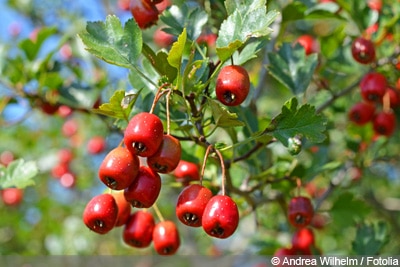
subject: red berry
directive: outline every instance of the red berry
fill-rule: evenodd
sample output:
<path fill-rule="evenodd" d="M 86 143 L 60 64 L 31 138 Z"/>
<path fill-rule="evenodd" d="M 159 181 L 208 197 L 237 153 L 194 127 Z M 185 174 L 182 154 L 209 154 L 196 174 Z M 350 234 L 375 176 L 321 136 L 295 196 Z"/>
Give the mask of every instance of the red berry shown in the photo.
<path fill-rule="evenodd" d="M 207 188 L 201 185 L 197 184 L 193 184 L 184 188 L 178 197 L 176 207 L 176 215 L 181 222 L 186 225 L 193 227 L 200 227 L 202 224 L 202 219 L 205 208 L 207 204 L 212 197 L 212 192 Z"/>
<path fill-rule="evenodd" d="M 153 240 L 153 244 L 156 251 L 159 255 L 171 255 L 175 254 L 178 249 L 180 245 L 180 238 L 179 233 L 176 226 L 174 222 L 170 221 L 162 221 L 155 225 L 152 236 Z"/>
<path fill-rule="evenodd" d="M 394 113 L 392 112 L 381 112 L 376 115 L 373 121 L 373 128 L 376 134 L 381 135 L 388 137 L 392 135 L 394 133 L 396 126 L 396 117 Z"/>
<path fill-rule="evenodd" d="M 371 73 L 366 74 L 362 79 L 360 83 L 361 94 L 363 98 L 367 101 L 374 102 L 381 102 L 387 88 L 387 82 L 385 76 L 379 73 L 375 72 L 371 72 Z"/>
<path fill-rule="evenodd" d="M 3 151 L 0 155 L 0 164 L 4 164 L 2 165 L 7 166 L 13 161 L 14 161 L 14 153 L 10 151 L 6 150 L 7 151 Z"/>
<path fill-rule="evenodd" d="M 76 120 L 72 119 L 67 119 L 69 120 L 65 121 L 62 127 L 62 132 L 64 136 L 69 137 L 70 137 L 76 134 L 78 130 L 78 122 Z"/>
<path fill-rule="evenodd" d="M 216 195 L 210 199 L 205 208 L 202 219 L 202 226 L 205 232 L 209 235 L 214 237 L 223 239 L 228 237 L 232 235 L 236 230 L 239 222 L 239 215 L 238 208 L 236 204 L 229 196 L 223 195 Z"/>
<path fill-rule="evenodd" d="M 159 12 L 154 4 L 151 4 L 147 3 L 147 0 L 131 0 L 130 6 L 130 10 L 135 20 L 140 28 L 143 29 L 150 27 L 155 24 L 158 20 Z"/>
<path fill-rule="evenodd" d="M 132 155 L 129 150 L 123 147 L 117 147 L 109 152 L 104 159 L 101 164 L 99 168 L 99 178 L 105 185 L 114 190 L 121 190 L 127 188 L 136 178 L 139 172 L 139 167 L 140 163 L 138 158 L 136 155 Z"/>
<path fill-rule="evenodd" d="M 76 182 L 76 177 L 73 173 L 69 172 L 65 173 L 59 178 L 59 180 L 61 185 L 66 188 L 73 188 L 75 186 Z"/>
<path fill-rule="evenodd" d="M 197 43 L 207 45 L 209 47 L 214 47 L 216 43 L 216 41 L 218 37 L 215 33 L 203 33 L 198 37 L 196 41 Z"/>
<path fill-rule="evenodd" d="M 288 208 L 288 217 L 289 221 L 293 226 L 298 228 L 303 227 L 309 225 L 313 217 L 314 213 L 314 209 L 311 202 L 309 198 L 298 196 L 300 197 L 295 197 L 291 199 Z"/>
<path fill-rule="evenodd" d="M 219 101 L 223 104 L 229 106 L 237 106 L 241 104 L 246 98 L 249 92 L 250 86 L 250 82 L 248 73 L 245 68 L 237 65 L 229 65 L 224 67 L 223 67 L 218 75 L 216 82 L 216 95 Z"/>
<path fill-rule="evenodd" d="M 40 103 L 40 107 L 43 112 L 48 115 L 52 115 L 56 113 L 58 111 L 59 107 L 58 105 L 50 103 L 46 101 Z"/>
<path fill-rule="evenodd" d="M 280 257 L 296 255 L 296 253 L 293 248 L 280 248 L 276 250 L 274 254 L 274 257 Z"/>
<path fill-rule="evenodd" d="M 67 163 L 71 162 L 74 156 L 72 150 L 68 148 L 63 148 L 58 151 L 58 155 L 59 161 L 61 163 L 69 164 Z"/>
<path fill-rule="evenodd" d="M 125 189 L 124 194 L 127 201 L 131 203 L 132 206 L 139 208 L 149 208 L 154 204 L 157 199 L 161 189 L 161 179 L 158 173 L 154 171 L 150 168 L 146 166 L 141 166 L 138 173 L 137 177 L 134 181 L 129 187 Z"/>
<path fill-rule="evenodd" d="M 106 146 L 106 142 L 103 136 L 95 136 L 90 139 L 87 144 L 87 150 L 89 154 L 99 154 L 103 152 L 105 150 Z"/>
<path fill-rule="evenodd" d="M 377 10 L 375 11 L 380 12 L 382 8 L 382 0 L 368 0 L 367 3 L 368 7 L 372 10 Z"/>
<path fill-rule="evenodd" d="M 368 64 L 374 61 L 375 59 L 375 47 L 373 43 L 369 40 L 362 37 L 357 37 L 353 42 L 351 48 L 352 55 L 354 59 L 358 62 L 362 64 Z"/>
<path fill-rule="evenodd" d="M 297 38 L 296 42 L 303 46 L 305 51 L 306 55 L 308 55 L 312 53 L 318 52 L 318 45 L 314 37 L 310 35 L 302 35 Z"/>
<path fill-rule="evenodd" d="M 118 207 L 118 213 L 116 222 L 115 226 L 118 227 L 124 225 L 128 220 L 130 216 L 131 212 L 131 207 L 130 203 L 126 200 L 124 195 L 124 191 L 114 191 L 112 194 L 115 199 L 116 203 Z"/>
<path fill-rule="evenodd" d="M 183 160 L 180 160 L 180 161 L 174 171 L 174 175 L 176 179 L 177 182 L 181 182 L 184 184 L 188 184 L 188 182 L 192 181 L 196 181 L 200 180 L 200 175 L 199 168 L 198 164 L 197 164 Z"/>
<path fill-rule="evenodd" d="M 386 91 L 387 94 L 389 95 L 390 105 L 391 108 L 395 108 L 400 106 L 400 95 L 399 91 L 390 87 L 388 87 Z"/>
<path fill-rule="evenodd" d="M 24 194 L 24 192 L 22 189 L 16 188 L 5 188 L 0 191 L 1 193 L 1 197 L 4 203 L 5 204 L 9 206 L 17 206 L 22 202 Z"/>
<path fill-rule="evenodd" d="M 294 234 L 292 238 L 292 246 L 294 250 L 305 252 L 310 251 L 311 247 L 313 246 L 315 242 L 314 238 L 314 234 L 312 230 L 308 228 L 302 228 L 297 230 Z"/>
<path fill-rule="evenodd" d="M 59 179 L 65 174 L 70 172 L 69 163 L 63 163 L 61 162 L 56 165 L 51 169 L 51 173 L 53 177 Z"/>
<path fill-rule="evenodd" d="M 131 153 L 143 157 L 147 157 L 151 156 L 156 153 L 162 142 L 164 134 L 163 125 L 159 117 L 155 115 L 150 113 L 143 112 L 134 116 L 130 121 L 125 131 L 124 137 L 124 141 L 125 145 Z"/>
<path fill-rule="evenodd" d="M 147 163 L 150 168 L 157 172 L 162 173 L 168 173 L 174 170 L 177 166 L 180 160 L 181 156 L 181 146 L 179 140 L 174 137 L 170 135 L 164 135 L 162 143 L 156 153 L 151 156 L 147 158 Z"/>
<path fill-rule="evenodd" d="M 126 11 L 130 10 L 130 0 L 118 0 L 117 5 L 120 10 Z"/>
<path fill-rule="evenodd" d="M 153 5 L 158 4 L 164 1 L 162 0 L 145 0 L 143 1 L 150 5 L 153 4 Z"/>
<path fill-rule="evenodd" d="M 360 102 L 356 104 L 350 109 L 350 110 L 348 115 L 350 120 L 351 121 L 358 125 L 363 125 L 369 122 L 373 119 L 375 112 L 375 106 L 369 103 L 364 102 Z"/>
<path fill-rule="evenodd" d="M 148 247 L 152 241 L 153 230 L 155 225 L 153 216 L 150 212 L 146 211 L 139 210 L 132 214 L 125 225 L 123 232 L 123 239 L 125 243 L 133 247 L 140 248 Z"/>
<path fill-rule="evenodd" d="M 157 28 L 154 33 L 153 36 L 153 40 L 156 45 L 161 48 L 166 48 L 173 44 L 176 40 L 176 37 L 173 35 L 164 31 L 162 28 Z"/>
<path fill-rule="evenodd" d="M 114 198 L 111 194 L 102 194 L 94 197 L 88 202 L 84 210 L 83 215 L 83 220 L 86 226 L 93 231 L 100 234 L 105 234 L 114 228 L 116 221 L 118 213 L 118 208 L 116 202 Z"/>

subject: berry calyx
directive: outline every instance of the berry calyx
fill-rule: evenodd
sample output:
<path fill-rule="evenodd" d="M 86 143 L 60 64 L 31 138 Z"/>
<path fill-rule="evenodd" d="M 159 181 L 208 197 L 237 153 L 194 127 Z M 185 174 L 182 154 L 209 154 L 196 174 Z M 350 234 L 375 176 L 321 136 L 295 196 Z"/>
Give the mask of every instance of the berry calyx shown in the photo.
<path fill-rule="evenodd" d="M 105 234 L 114 228 L 117 218 L 118 212 L 118 208 L 116 202 L 114 198 L 111 194 L 102 194 L 94 197 L 88 202 L 84 210 L 83 215 L 83 220 L 86 226 L 91 230 L 99 234 Z"/>
<path fill-rule="evenodd" d="M 373 128 L 376 134 L 381 135 L 388 137 L 389 137 L 394 133 L 396 126 L 396 117 L 394 113 L 390 111 L 385 111 L 378 113 L 375 117 L 373 121 Z"/>
<path fill-rule="evenodd" d="M 179 233 L 176 226 L 174 222 L 170 221 L 161 221 L 155 225 L 152 236 L 154 248 L 159 255 L 171 255 L 175 254 L 178 249 L 180 245 L 180 238 Z"/>
<path fill-rule="evenodd" d="M 147 158 L 147 163 L 150 168 L 157 172 L 162 173 L 168 173 L 174 170 L 177 166 L 180 160 L 181 156 L 181 146 L 179 140 L 174 137 L 170 135 L 164 135 L 163 140 L 157 152 L 150 157 Z"/>
<path fill-rule="evenodd" d="M 212 192 L 207 188 L 201 185 L 197 184 L 193 184 L 184 188 L 178 197 L 176 207 L 176 215 L 180 221 L 184 224 L 188 226 L 195 227 L 200 227 L 202 224 L 202 219 L 205 208 L 212 197 Z"/>
<path fill-rule="evenodd" d="M 288 207 L 288 217 L 289 221 L 294 227 L 299 228 L 309 225 L 314 215 L 314 209 L 313 207 L 310 199 L 306 197 L 298 196 L 300 197 L 295 197 L 290 200 Z"/>
<path fill-rule="evenodd" d="M 149 208 L 154 204 L 157 199 L 161 189 L 161 179 L 158 173 L 153 170 L 147 166 L 140 166 L 139 172 L 137 177 L 129 187 L 124 190 L 124 195 L 127 201 L 130 202 L 133 207 L 142 208 Z"/>
<path fill-rule="evenodd" d="M 214 237 L 223 239 L 227 238 L 233 234 L 236 230 L 239 222 L 239 215 L 238 208 L 236 204 L 229 196 L 223 195 L 216 195 L 210 199 L 205 208 L 202 218 L 202 226 L 205 232 L 209 235 Z"/>
<path fill-rule="evenodd" d="M 109 152 L 104 159 L 101 164 L 99 168 L 99 177 L 102 182 L 108 187 L 114 190 L 121 190 L 127 188 L 136 178 L 139 172 L 139 165 L 140 165 L 138 157 L 136 155 L 132 155 L 129 150 L 123 147 L 117 147 Z"/>
<path fill-rule="evenodd" d="M 368 64 L 374 61 L 375 59 L 375 47 L 373 43 L 369 40 L 362 37 L 357 37 L 353 42 L 351 48 L 352 55 L 354 59 L 358 62 L 362 64 Z"/>
<path fill-rule="evenodd" d="M 250 81 L 248 73 L 246 69 L 240 66 L 236 65 L 230 65 L 223 67 L 218 75 L 216 82 L 216 95 L 218 100 L 223 104 L 229 106 L 237 106 L 241 104 L 246 98 L 249 92 L 250 86 Z"/>
<path fill-rule="evenodd" d="M 140 248 L 148 247 L 152 241 L 153 230 L 155 225 L 153 215 L 149 212 L 140 210 L 133 213 L 129 218 L 124 228 L 123 233 L 123 239 L 126 244 L 133 247 Z"/>
<path fill-rule="evenodd" d="M 362 79 L 360 83 L 361 94 L 364 100 L 372 102 L 381 102 L 383 97 L 386 92 L 387 86 L 387 82 L 385 76 L 379 73 L 375 72 L 371 72 L 371 73 L 366 74 Z"/>
<path fill-rule="evenodd" d="M 352 106 L 348 114 L 349 119 L 353 122 L 358 125 L 364 125 L 372 120 L 374 116 L 375 112 L 375 106 L 369 103 L 363 102 L 359 102 Z"/>
<path fill-rule="evenodd" d="M 164 132 L 162 121 L 156 115 L 149 113 L 143 112 L 134 116 L 129 122 L 124 134 L 124 142 L 126 147 L 132 154 L 137 155 L 143 157 L 147 157 L 151 156 L 156 153 L 161 144 L 163 140 Z"/>

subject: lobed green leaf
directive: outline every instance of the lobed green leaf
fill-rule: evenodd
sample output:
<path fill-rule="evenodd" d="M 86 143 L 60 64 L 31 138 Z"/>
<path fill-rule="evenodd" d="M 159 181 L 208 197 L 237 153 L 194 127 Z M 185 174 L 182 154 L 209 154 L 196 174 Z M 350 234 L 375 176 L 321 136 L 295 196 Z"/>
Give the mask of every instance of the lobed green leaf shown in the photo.
<path fill-rule="evenodd" d="M 37 165 L 34 161 L 26 161 L 23 159 L 19 159 L 10 163 L 6 168 L 1 166 L 0 173 L 0 188 L 8 188 L 12 187 L 23 188 L 34 185 L 36 183 L 33 179 L 39 172 Z"/>
<path fill-rule="evenodd" d="M 245 124 L 241 121 L 238 118 L 237 114 L 229 112 L 226 108 L 222 106 L 215 100 L 208 98 L 208 103 L 211 109 L 212 114 L 215 124 L 219 127 L 228 128 L 226 127 L 231 127 L 244 126 Z"/>

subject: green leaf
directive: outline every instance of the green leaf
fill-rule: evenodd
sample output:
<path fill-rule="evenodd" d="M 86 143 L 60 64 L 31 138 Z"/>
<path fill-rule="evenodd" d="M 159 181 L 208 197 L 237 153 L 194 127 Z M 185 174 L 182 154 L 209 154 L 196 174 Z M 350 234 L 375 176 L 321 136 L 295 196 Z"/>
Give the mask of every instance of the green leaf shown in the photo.
<path fill-rule="evenodd" d="M 37 32 L 37 36 L 35 41 L 33 41 L 29 38 L 22 40 L 19 44 L 19 46 L 25 54 L 28 59 L 30 60 L 34 60 L 37 56 L 44 42 L 51 36 L 57 32 L 57 28 L 53 27 L 44 27 L 46 28 L 42 28 Z"/>
<path fill-rule="evenodd" d="M 384 245 L 388 243 L 389 239 L 389 235 L 388 230 L 386 223 L 381 221 L 374 224 L 369 224 L 363 223 L 357 227 L 357 230 L 355 239 L 352 243 L 352 248 L 356 255 L 379 255 L 381 250 Z"/>
<path fill-rule="evenodd" d="M 359 219 L 363 220 L 365 216 L 370 212 L 370 208 L 366 205 L 364 201 L 355 198 L 353 194 L 348 192 L 344 192 L 338 196 L 333 205 L 330 211 L 332 215 L 334 224 L 335 223 L 336 227 L 343 228 L 349 227 L 350 225 L 354 225 L 355 221 Z"/>
<path fill-rule="evenodd" d="M 184 53 L 187 38 L 187 34 L 186 29 L 184 29 L 178 38 L 178 39 L 172 46 L 167 58 L 168 61 L 170 65 L 178 69 L 179 71 L 181 64 L 182 59 L 183 51 Z"/>
<path fill-rule="evenodd" d="M 178 37 L 185 28 L 186 30 L 188 39 L 195 40 L 199 37 L 202 32 L 202 28 L 206 23 L 208 19 L 208 14 L 204 10 L 197 6 L 191 5 L 184 3 L 179 7 L 175 5 L 171 6 L 169 9 L 165 10 L 159 19 L 165 23 L 167 27 L 162 29 L 165 31 Z"/>
<path fill-rule="evenodd" d="M 313 75 L 318 63 L 318 58 L 317 54 L 312 54 L 308 56 L 305 55 L 304 48 L 300 44 L 296 44 L 293 48 L 290 43 L 284 43 L 277 53 L 273 52 L 269 53 L 268 56 L 270 63 L 268 69 L 271 75 L 289 89 L 296 95 L 304 92 L 310 83 Z"/>
<path fill-rule="evenodd" d="M 309 141 L 317 143 L 321 142 L 327 137 L 323 133 L 326 128 L 326 119 L 320 114 L 316 114 L 315 107 L 308 104 L 304 104 L 298 108 L 298 102 L 296 98 L 293 98 L 285 103 L 280 114 L 274 118 L 271 122 L 270 128 L 274 137 L 287 147 L 289 138 L 297 136 L 308 139 Z"/>
<path fill-rule="evenodd" d="M 228 111 L 225 107 L 221 106 L 218 102 L 212 99 L 208 98 L 208 103 L 211 109 L 212 115 L 216 125 L 220 127 L 225 127 L 223 128 L 230 127 L 243 126 L 245 125 L 242 121 L 238 120 L 238 117 L 236 113 L 232 113 Z"/>
<path fill-rule="evenodd" d="M 226 60 L 250 38 L 268 36 L 272 30 L 269 26 L 275 19 L 279 13 L 276 11 L 270 11 L 267 13 L 265 0 L 245 0 L 240 2 L 231 0 L 226 0 L 225 5 L 229 16 L 221 25 L 216 43 L 217 55 L 222 61 Z"/>
<path fill-rule="evenodd" d="M 141 31 L 134 19 L 131 19 L 126 22 L 124 28 L 122 26 L 119 18 L 114 15 L 108 15 L 105 22 L 89 22 L 86 28 L 86 32 L 79 34 L 88 51 L 97 57 L 111 64 L 112 64 L 128 68 L 134 66 L 142 48 L 142 36 Z"/>
<path fill-rule="evenodd" d="M 142 51 L 144 55 L 149 61 L 154 68 L 161 76 L 165 76 L 169 78 L 167 79 L 172 83 L 176 77 L 177 73 L 177 69 L 170 65 L 167 59 L 168 58 L 168 54 L 163 51 L 159 51 L 156 55 L 154 52 L 148 45 L 144 43 L 143 45 L 143 49 Z"/>
<path fill-rule="evenodd" d="M 110 99 L 110 102 L 102 104 L 98 109 L 91 110 L 95 113 L 119 119 L 128 120 L 132 107 L 136 101 L 138 96 L 140 92 L 134 94 L 130 94 L 126 95 L 124 90 L 117 90 Z"/>
<path fill-rule="evenodd" d="M 26 161 L 26 163 L 24 159 L 19 159 L 10 163 L 6 168 L 1 166 L 0 173 L 0 188 L 8 188 L 12 187 L 23 188 L 34 185 L 36 183 L 33 179 L 39 172 L 38 168 L 35 162 L 31 161 Z"/>

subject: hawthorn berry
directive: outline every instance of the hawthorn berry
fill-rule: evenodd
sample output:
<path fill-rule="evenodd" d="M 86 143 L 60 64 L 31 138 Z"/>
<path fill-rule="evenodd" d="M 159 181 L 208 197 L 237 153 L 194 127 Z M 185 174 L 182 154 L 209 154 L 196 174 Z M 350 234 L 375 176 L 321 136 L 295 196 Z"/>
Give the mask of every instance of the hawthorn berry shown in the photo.
<path fill-rule="evenodd" d="M 205 232 L 209 235 L 214 237 L 223 239 L 227 238 L 233 234 L 236 230 L 239 223 L 239 215 L 238 208 L 236 204 L 229 196 L 223 195 L 216 195 L 211 198 L 208 202 L 204 210 L 202 218 L 202 226 Z"/>
<path fill-rule="evenodd" d="M 99 234 L 105 234 L 114 228 L 117 219 L 118 211 L 118 207 L 114 198 L 111 194 L 106 193 L 93 197 L 87 204 L 84 210 L 83 215 L 83 220 L 86 226 L 91 230 Z"/>
<path fill-rule="evenodd" d="M 174 170 L 177 166 L 180 160 L 181 156 L 181 146 L 179 140 L 174 137 L 170 135 L 164 135 L 163 140 L 159 148 L 156 153 L 151 156 L 147 158 L 147 163 L 150 168 L 157 172 L 162 173 L 168 173 Z"/>
<path fill-rule="evenodd" d="M 313 207 L 310 199 L 306 197 L 298 196 L 300 197 L 293 197 L 290 201 L 288 207 L 288 217 L 289 221 L 294 227 L 299 228 L 309 225 L 314 215 L 314 209 Z"/>
<path fill-rule="evenodd" d="M 357 37 L 353 42 L 351 48 L 352 55 L 354 59 L 358 62 L 362 64 L 368 64 L 374 61 L 375 59 L 375 47 L 373 43 L 369 40 L 362 37 Z"/>
<path fill-rule="evenodd" d="M 197 184 L 191 184 L 183 189 L 179 195 L 177 200 L 176 209 L 176 215 L 181 222 L 186 225 L 193 227 L 200 227 L 202 224 L 202 219 L 205 208 L 207 204 L 212 197 L 212 192 L 207 188 L 201 185 Z"/>
<path fill-rule="evenodd" d="M 395 108 L 400 106 L 400 92 L 397 90 L 390 87 L 388 87 L 385 93 L 389 95 L 390 105 L 391 108 Z"/>
<path fill-rule="evenodd" d="M 394 113 L 390 111 L 388 112 L 382 111 L 384 112 L 377 113 L 373 121 L 373 128 L 376 134 L 381 135 L 388 137 L 392 135 L 394 133 L 396 126 L 396 117 Z"/>
<path fill-rule="evenodd" d="M 152 238 L 154 247 L 156 251 L 159 255 L 171 255 L 175 254 L 178 249 L 180 245 L 180 238 L 178 230 L 174 222 L 166 220 L 168 221 L 162 221 L 156 224 L 153 230 Z"/>
<path fill-rule="evenodd" d="M 114 190 L 121 190 L 127 188 L 136 178 L 139 172 L 139 168 L 140 164 L 138 157 L 136 155 L 132 155 L 128 149 L 123 147 L 117 147 L 109 152 L 103 160 L 99 168 L 98 174 L 101 181 L 108 187 Z"/>
<path fill-rule="evenodd" d="M 87 150 L 89 154 L 99 154 L 103 152 L 105 150 L 106 146 L 106 140 L 101 136 L 95 136 L 91 138 L 90 138 L 87 144 Z"/>
<path fill-rule="evenodd" d="M 120 226 L 125 225 L 125 224 L 129 218 L 131 213 L 131 207 L 130 203 L 126 200 L 124 195 L 124 191 L 114 191 L 113 190 L 112 195 L 115 199 L 118 209 L 117 219 L 115 224 L 115 228 Z"/>
<path fill-rule="evenodd" d="M 383 97 L 386 92 L 387 86 L 387 81 L 384 75 L 381 74 L 376 72 L 370 72 L 363 77 L 360 83 L 361 95 L 362 96 L 364 100 L 371 102 L 381 102 Z"/>
<path fill-rule="evenodd" d="M 358 125 L 363 125 L 369 122 L 373 119 L 375 112 L 375 106 L 370 103 L 364 102 L 359 102 L 352 106 L 348 114 L 349 120 L 353 122 Z"/>
<path fill-rule="evenodd" d="M 138 210 L 131 215 L 125 225 L 123 232 L 123 239 L 125 243 L 132 247 L 141 248 L 148 247 L 152 241 L 153 232 L 155 224 L 153 216 L 150 212 L 142 210 Z"/>
<path fill-rule="evenodd" d="M 200 180 L 200 173 L 198 164 L 183 160 L 180 160 L 180 161 L 174 171 L 175 180 L 182 183 L 186 185 L 191 181 L 196 181 Z"/>
<path fill-rule="evenodd" d="M 295 250 L 307 253 L 309 251 L 310 251 L 312 246 L 314 246 L 315 240 L 313 231 L 309 228 L 304 227 L 306 228 L 301 228 L 297 230 L 294 234 L 292 238 L 292 246 Z"/>
<path fill-rule="evenodd" d="M 157 28 L 154 33 L 153 36 L 153 40 L 156 45 L 161 48 L 166 48 L 173 44 L 176 40 L 176 37 L 173 35 L 164 31 L 162 28 Z"/>
<path fill-rule="evenodd" d="M 223 104 L 229 106 L 237 106 L 241 104 L 246 98 L 249 92 L 250 86 L 250 81 L 248 73 L 246 69 L 241 66 L 237 65 L 230 65 L 223 67 L 218 75 L 216 82 L 216 95 L 218 100 Z"/>
<path fill-rule="evenodd" d="M 143 29 L 148 28 L 155 24 L 158 20 L 159 12 L 155 5 L 151 3 L 150 4 L 148 0 L 131 0 L 130 5 L 130 10 L 132 14 L 132 15 L 140 28 Z"/>
<path fill-rule="evenodd" d="M 314 37 L 310 35 L 304 34 L 306 35 L 302 35 L 297 38 L 296 43 L 299 43 L 304 48 L 306 56 L 313 53 L 318 52 L 318 45 Z"/>
<path fill-rule="evenodd" d="M 133 207 L 142 208 L 149 208 L 154 204 L 157 199 L 161 189 L 161 179 L 158 173 L 153 170 L 147 166 L 140 166 L 139 172 L 136 179 L 132 183 L 129 187 L 124 190 L 124 195 L 127 201 L 130 202 Z"/>
<path fill-rule="evenodd" d="M 134 116 L 129 122 L 125 130 L 124 137 L 124 142 L 126 147 L 132 154 L 137 155 L 143 157 L 147 157 L 151 156 L 156 153 L 162 142 L 163 141 L 164 131 L 162 122 L 159 117 L 155 115 L 150 113 L 143 112 Z"/>
<path fill-rule="evenodd" d="M 17 188 L 5 188 L 0 191 L 2 200 L 3 200 L 4 204 L 8 205 L 9 206 L 17 206 L 21 203 L 23 199 L 24 193 L 23 189 Z"/>

